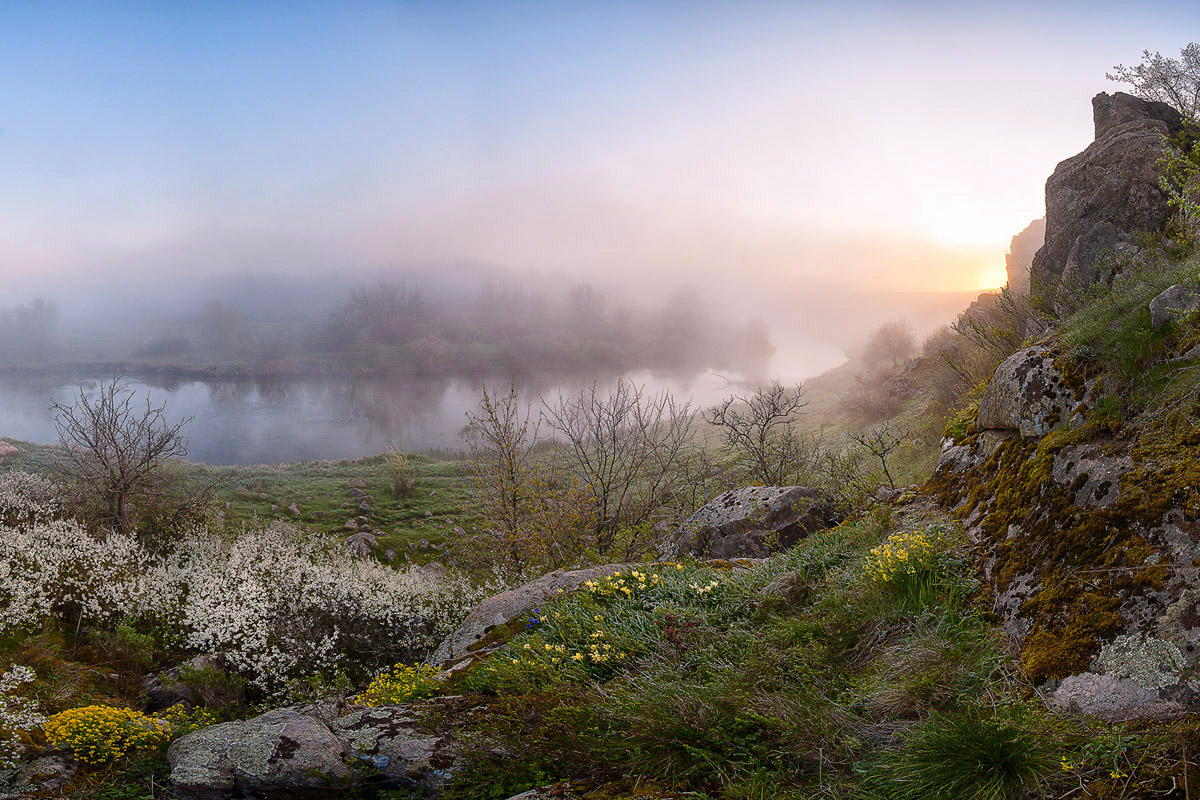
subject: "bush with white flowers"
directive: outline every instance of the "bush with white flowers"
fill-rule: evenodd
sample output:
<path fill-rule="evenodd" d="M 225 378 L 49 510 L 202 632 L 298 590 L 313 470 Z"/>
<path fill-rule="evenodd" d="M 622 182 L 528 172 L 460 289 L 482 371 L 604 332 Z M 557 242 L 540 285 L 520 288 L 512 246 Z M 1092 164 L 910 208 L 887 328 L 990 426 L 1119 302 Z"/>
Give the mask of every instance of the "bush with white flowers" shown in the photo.
<path fill-rule="evenodd" d="M 0 769 L 10 769 L 14 767 L 22 751 L 20 732 L 29 730 L 45 722 L 45 717 L 41 714 L 35 701 L 15 694 L 19 687 L 34 680 L 35 672 L 27 666 L 14 665 L 0 676 Z"/>
<path fill-rule="evenodd" d="M 53 517 L 61 508 L 49 493 L 53 487 L 27 475 L 5 481 L 0 515 L 0 632 L 34 629 L 53 619 L 74 627 L 108 625 L 124 619 L 156 626 L 159 642 L 202 653 L 225 652 L 227 663 L 267 695 L 278 692 L 292 679 L 340 670 L 367 676 L 382 666 L 421 658 L 495 587 L 480 588 L 443 571 L 410 567 L 399 570 L 349 553 L 337 537 L 278 522 L 232 534 L 199 528 L 183 536 L 167 552 L 151 553 L 133 536 L 112 532 L 95 536 L 74 520 Z"/>
<path fill-rule="evenodd" d="M 58 494 L 58 487 L 48 477 L 18 470 L 0 473 L 0 524 L 6 523 L 13 524 L 51 518 L 61 511 L 61 501 Z"/>
<path fill-rule="evenodd" d="M 208 531 L 196 531 L 147 576 L 147 606 L 161 618 L 177 614 L 191 648 L 201 652 L 225 652 L 231 665 L 250 677 L 253 684 L 266 691 L 278 690 L 289 679 L 342 668 L 361 671 L 423 655 L 459 622 L 484 593 L 462 579 L 417 568 L 397 569 L 349 554 L 335 536 L 300 529 L 276 521 L 263 529 L 247 530 L 230 539 Z"/>

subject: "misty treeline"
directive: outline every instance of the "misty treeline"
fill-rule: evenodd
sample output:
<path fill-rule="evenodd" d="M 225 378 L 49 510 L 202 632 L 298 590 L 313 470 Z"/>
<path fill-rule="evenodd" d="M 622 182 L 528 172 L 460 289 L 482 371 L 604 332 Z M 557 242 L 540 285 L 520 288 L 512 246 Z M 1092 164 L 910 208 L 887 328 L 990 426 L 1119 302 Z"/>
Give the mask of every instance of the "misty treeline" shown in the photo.
<path fill-rule="evenodd" d="M 834 442 L 802 425 L 806 389 L 774 382 L 700 410 L 666 392 L 652 393 L 622 378 L 607 392 L 593 383 L 574 394 L 541 399 L 539 407 L 523 401 L 513 384 L 505 391 L 484 390 L 478 413 L 468 414 L 469 463 L 485 523 L 480 546 L 463 549 L 521 570 L 641 558 L 669 553 L 671 537 L 683 521 L 722 492 L 748 485 L 805 485 L 823 489 L 846 509 L 860 507 L 881 482 L 893 482 L 887 468 L 901 443 L 890 426 L 868 437 Z M 891 442 L 881 449 L 877 439 Z"/>
<path fill-rule="evenodd" d="M 38 297 L 23 305 L 0 307 L 0 358 L 16 359 L 42 357 L 51 352 L 59 323 L 59 310 L 53 301 Z"/>
<path fill-rule="evenodd" d="M 106 321 L 101 336 L 90 335 L 95 319 L 64 319 L 62 335 L 55 335 L 58 319 L 54 304 L 42 300 L 0 312 L 4 335 L 0 357 L 11 364 L 52 352 L 74 361 L 91 360 L 114 363 L 119 369 L 130 358 L 158 366 L 275 374 L 335 372 L 456 374 L 665 367 L 761 369 L 773 349 L 765 322 L 740 319 L 710 307 L 698 292 L 683 287 L 665 296 L 620 299 L 585 282 L 573 286 L 555 278 L 494 278 L 476 274 L 473 278 L 424 274 L 345 287 L 337 294 L 293 287 L 282 295 L 286 283 L 224 288 L 218 296 L 201 296 L 188 307 L 128 312 L 119 328 Z"/>
<path fill-rule="evenodd" d="M 662 303 L 640 308 L 620 303 L 591 285 L 580 284 L 563 293 L 541 293 L 519 285 L 484 281 L 476 292 L 462 296 L 436 298 L 412 283 L 384 280 L 356 287 L 309 339 L 309 345 L 318 351 L 338 354 L 364 366 L 403 365 L 418 371 L 467 371 L 654 366 L 731 366 L 764 359 L 773 351 L 764 322 L 742 324 L 724 319 L 707 308 L 697 292 L 678 290 Z"/>

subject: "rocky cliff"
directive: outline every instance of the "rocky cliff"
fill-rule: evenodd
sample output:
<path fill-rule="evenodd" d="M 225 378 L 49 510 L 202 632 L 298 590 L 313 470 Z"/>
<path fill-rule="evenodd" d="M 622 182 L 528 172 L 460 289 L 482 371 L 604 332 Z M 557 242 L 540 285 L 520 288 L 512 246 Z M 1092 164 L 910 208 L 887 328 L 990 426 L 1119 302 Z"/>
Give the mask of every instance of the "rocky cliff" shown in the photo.
<path fill-rule="evenodd" d="M 1009 289 L 1021 295 L 1028 295 L 1030 288 L 1030 271 L 1034 257 L 1045 241 L 1046 221 L 1044 217 L 1033 221 L 1024 229 L 1012 238 L 1009 250 L 1005 257 Z"/>
<path fill-rule="evenodd" d="M 1060 163 L 1046 183 L 1045 243 L 1033 258 L 1031 270 L 1032 295 L 1037 307 L 1062 313 L 1070 309 L 1076 297 L 1098 281 L 1109 279 L 1112 271 L 1137 254 L 1140 234 L 1162 232 L 1169 217 L 1167 198 L 1159 184 L 1164 135 L 1178 134 L 1182 129 L 1181 115 L 1167 104 L 1147 101 L 1119 92 L 1112 95 L 1100 93 L 1093 100 L 1095 141 L 1079 154 Z"/>

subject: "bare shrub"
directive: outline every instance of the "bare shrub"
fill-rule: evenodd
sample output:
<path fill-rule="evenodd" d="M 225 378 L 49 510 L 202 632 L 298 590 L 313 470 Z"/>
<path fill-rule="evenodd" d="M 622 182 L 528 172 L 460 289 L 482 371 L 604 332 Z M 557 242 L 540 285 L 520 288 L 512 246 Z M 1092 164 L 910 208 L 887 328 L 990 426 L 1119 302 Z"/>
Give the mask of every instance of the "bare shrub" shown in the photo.
<path fill-rule="evenodd" d="M 879 462 L 881 471 L 892 488 L 896 488 L 896 483 L 889 466 L 889 460 L 903 445 L 908 435 L 903 428 L 890 421 L 869 430 L 855 434 L 850 434 L 849 438 L 861 447 L 874 459 Z"/>
<path fill-rule="evenodd" d="M 873 370 L 856 374 L 852 385 L 841 395 L 841 404 L 847 410 L 872 419 L 876 419 L 894 414 L 901 406 L 904 398 L 902 394 L 896 392 L 889 383 L 895 376 L 884 370 Z"/>
<path fill-rule="evenodd" d="M 74 405 L 52 404 L 61 450 L 61 466 L 72 487 L 78 492 L 92 521 L 126 534 L 136 531 L 139 520 L 151 520 L 157 529 L 200 512 L 211 499 L 213 486 L 183 488 L 177 472 L 169 468 L 171 461 L 187 455 L 187 439 L 181 434 L 190 417 L 173 424 L 165 419 L 165 403 L 155 406 L 147 395 L 145 406 L 133 405 L 133 393 L 116 378 L 111 383 L 100 383 L 96 398 L 89 398 L 82 386 L 74 392 Z"/>
<path fill-rule="evenodd" d="M 683 466 L 694 440 L 694 416 L 689 403 L 678 404 L 669 391 L 647 396 L 643 387 L 620 378 L 609 394 L 603 394 L 595 383 L 569 398 L 560 394 L 554 404 L 542 401 L 548 426 L 564 440 L 561 452 L 575 478 L 590 490 L 595 508 L 593 524 L 594 545 L 602 554 L 611 551 L 618 531 L 649 531 L 675 496 L 683 479 Z M 631 558 L 651 544 L 640 536 L 625 536 L 621 549 L 623 558 Z"/>
<path fill-rule="evenodd" d="M 485 534 L 494 550 L 488 557 L 520 571 L 535 566 L 558 566 L 572 563 L 587 547 L 581 533 L 591 528 L 588 492 L 573 475 L 565 474 L 551 461 L 539 457 L 539 420 L 534 419 L 528 407 L 523 410 L 514 383 L 505 395 L 496 395 L 483 387 L 479 414 L 468 413 L 467 441 L 470 449 L 470 464 L 487 526 Z"/>
<path fill-rule="evenodd" d="M 725 444 L 725 455 L 743 472 L 746 479 L 764 485 L 786 485 L 807 473 L 817 448 L 798 429 L 796 417 L 806 405 L 803 386 L 799 384 L 789 389 L 777 381 L 760 388 L 750 397 L 732 396 L 704 413 L 705 420 L 719 430 Z"/>

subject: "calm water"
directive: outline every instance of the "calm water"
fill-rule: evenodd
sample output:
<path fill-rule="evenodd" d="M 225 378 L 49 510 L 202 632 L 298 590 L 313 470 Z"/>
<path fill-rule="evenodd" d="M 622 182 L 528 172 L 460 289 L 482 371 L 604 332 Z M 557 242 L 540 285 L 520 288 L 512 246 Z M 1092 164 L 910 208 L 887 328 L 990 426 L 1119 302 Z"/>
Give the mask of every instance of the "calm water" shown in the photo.
<path fill-rule="evenodd" d="M 183 381 L 163 384 L 129 378 L 124 382 L 141 397 L 148 392 L 155 403 L 165 402 L 169 419 L 194 418 L 185 431 L 189 441 L 188 459 L 213 464 L 249 464 L 351 458 L 382 452 L 393 442 L 406 451 L 461 447 L 466 412 L 477 408 L 482 379 L 450 378 L 399 378 L 221 382 Z M 0 436 L 46 444 L 57 440 L 50 404 L 53 399 L 70 405 L 73 391 L 82 384 L 91 393 L 101 376 L 0 378 Z M 694 405 L 705 406 L 747 388 L 739 375 L 708 371 L 694 375 L 636 371 L 625 376 L 653 391 L 668 389 L 679 399 L 691 399 Z M 518 384 L 523 400 L 572 392 L 596 378 L 526 379 Z M 836 363 L 836 354 L 823 354 L 820 363 L 783 369 L 782 377 L 812 374 Z M 507 382 L 491 378 L 487 384 L 507 389 Z M 614 383 L 616 374 L 600 379 L 602 387 Z"/>

